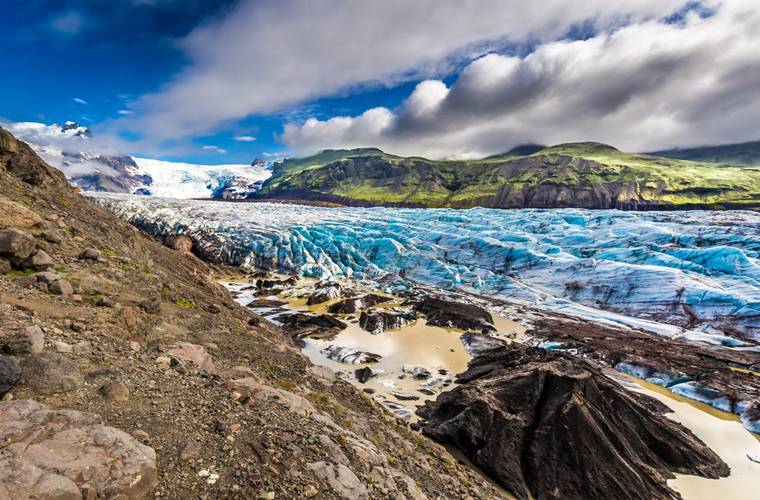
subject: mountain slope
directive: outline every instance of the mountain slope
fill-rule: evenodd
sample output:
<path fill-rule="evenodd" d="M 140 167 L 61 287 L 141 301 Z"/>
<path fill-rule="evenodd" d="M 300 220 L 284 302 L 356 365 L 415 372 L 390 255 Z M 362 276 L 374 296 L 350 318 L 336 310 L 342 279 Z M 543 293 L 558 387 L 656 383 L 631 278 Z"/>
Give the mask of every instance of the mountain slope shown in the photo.
<path fill-rule="evenodd" d="M 454 462 L 444 450 L 397 423 L 375 403 L 329 371 L 317 369 L 296 349 L 289 334 L 237 304 L 215 278 L 236 270 L 213 267 L 186 252 L 169 249 L 78 193 L 59 171 L 43 162 L 28 145 L 0 128 L 0 205 L 5 210 L 0 229 L 28 241 L 52 260 L 49 271 L 41 273 L 5 258 L 10 247 L 6 245 L 0 258 L 0 362 L 22 366 L 21 379 L 11 383 L 13 401 L 37 399 L 55 410 L 70 409 L 97 414 L 105 424 L 125 431 L 155 450 L 158 471 L 155 496 L 174 498 L 301 498 L 311 496 L 333 498 L 350 492 L 352 498 L 395 496 L 399 498 L 497 498 L 501 495 L 476 473 Z M 15 472 L 0 475 L 0 498 L 15 479 L 44 484 L 60 498 L 80 498 L 70 487 L 81 488 L 82 496 L 138 498 L 136 471 L 118 467 L 122 457 L 91 453 L 91 462 L 76 459 L 80 434 L 65 433 L 75 443 L 69 447 L 62 431 L 45 443 L 44 462 L 52 469 L 61 455 L 67 463 L 55 472 L 82 469 L 67 482 L 30 470 L 0 457 L 0 469 Z M 102 493 L 102 483 L 114 479 L 132 494 Z M 29 352 L 25 338 L 30 329 L 42 352 Z M 6 408 L 8 397 L 0 401 L 0 420 L 7 417 Z M 93 471 L 103 470 L 112 477 L 95 477 Z M 64 412 L 54 416 L 56 425 L 63 421 Z M 5 371 L 0 389 L 8 391 Z M 24 493 L 11 489 L 17 498 Z"/>
<path fill-rule="evenodd" d="M 724 145 L 679 149 L 674 149 L 656 152 L 651 154 L 672 158 L 731 165 L 760 166 L 760 141 L 755 141 L 751 142 Z"/>
<path fill-rule="evenodd" d="M 637 154 L 624 153 L 610 146 L 597 143 L 569 143 L 542 149 L 523 156 L 502 155 L 475 161 L 434 161 L 421 158 L 404 158 L 385 154 L 378 150 L 326 151 L 316 156 L 276 165 L 272 178 L 265 184 L 255 198 L 323 200 L 362 205 L 390 205 L 431 207 L 554 208 L 565 207 L 638 209 L 697 208 L 757 208 L 760 204 L 760 167 L 729 167 Z"/>

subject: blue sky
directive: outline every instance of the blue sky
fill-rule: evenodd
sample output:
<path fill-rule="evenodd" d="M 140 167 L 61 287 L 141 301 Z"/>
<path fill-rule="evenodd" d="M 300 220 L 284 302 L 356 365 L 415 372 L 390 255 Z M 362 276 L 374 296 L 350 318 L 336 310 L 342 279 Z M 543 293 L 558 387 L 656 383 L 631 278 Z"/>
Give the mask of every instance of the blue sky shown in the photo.
<path fill-rule="evenodd" d="M 248 162 L 258 156 L 307 154 L 326 147 L 377 146 L 392 152 L 440 157 L 467 157 L 499 152 L 524 142 L 554 143 L 575 140 L 600 140 L 633 150 L 757 139 L 757 89 L 748 68 L 758 68 L 759 7 L 752 0 L 632 0 L 615 5 L 601 0 L 550 0 L 540 9 L 512 0 L 475 0 L 467 4 L 435 0 L 343 2 L 339 0 L 95 0 L 33 1 L 11 0 L 0 20 L 0 51 L 0 120 L 50 123 L 77 120 L 127 153 L 206 163 Z"/>

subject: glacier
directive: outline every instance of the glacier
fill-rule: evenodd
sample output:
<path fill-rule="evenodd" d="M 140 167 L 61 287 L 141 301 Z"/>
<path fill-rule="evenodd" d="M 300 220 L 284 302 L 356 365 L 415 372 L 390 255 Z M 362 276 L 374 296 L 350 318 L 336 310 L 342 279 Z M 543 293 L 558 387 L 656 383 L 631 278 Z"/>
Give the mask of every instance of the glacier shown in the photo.
<path fill-rule="evenodd" d="M 756 349 L 760 338 L 760 214 L 742 211 L 635 212 L 569 209 L 545 210 L 346 208 L 328 208 L 270 203 L 233 203 L 96 194 L 96 199 L 119 216 L 158 236 L 185 234 L 212 260 L 248 267 L 299 273 L 305 276 L 374 279 L 390 273 L 431 286 L 468 291 L 514 303 L 520 303 L 623 328 L 640 328 L 675 338 L 682 338 L 731 347 Z"/>
<path fill-rule="evenodd" d="M 131 174 L 148 176 L 152 182 L 135 187 L 134 192 L 151 196 L 175 198 L 215 198 L 238 199 L 258 190 L 264 181 L 271 176 L 271 164 L 251 165 L 240 164 L 220 165 L 201 165 L 132 157 L 137 166 Z"/>

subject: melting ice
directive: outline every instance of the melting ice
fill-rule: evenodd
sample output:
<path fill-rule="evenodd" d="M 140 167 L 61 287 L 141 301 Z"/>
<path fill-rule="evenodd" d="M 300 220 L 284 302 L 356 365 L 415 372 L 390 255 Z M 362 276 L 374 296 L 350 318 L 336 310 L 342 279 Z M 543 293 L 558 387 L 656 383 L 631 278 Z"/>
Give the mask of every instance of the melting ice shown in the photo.
<path fill-rule="evenodd" d="M 99 194 L 98 200 L 123 218 L 158 235 L 187 234 L 205 253 L 231 264 L 300 273 L 304 275 L 373 278 L 392 272 L 422 283 L 445 288 L 456 288 L 620 326 L 644 328 L 667 336 L 686 335 L 695 339 L 737 347 L 760 339 L 760 214 L 745 211 L 633 212 L 568 209 L 550 210 L 327 208 L 265 203 L 236 203 L 142 198 Z"/>

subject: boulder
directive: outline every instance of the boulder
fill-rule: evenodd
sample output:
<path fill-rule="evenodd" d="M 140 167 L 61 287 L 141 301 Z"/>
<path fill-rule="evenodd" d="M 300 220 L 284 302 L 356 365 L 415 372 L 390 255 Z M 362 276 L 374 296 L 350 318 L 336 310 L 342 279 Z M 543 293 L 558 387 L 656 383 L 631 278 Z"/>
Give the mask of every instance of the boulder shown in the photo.
<path fill-rule="evenodd" d="M 170 356 L 184 361 L 193 363 L 200 369 L 210 372 L 214 372 L 214 366 L 211 357 L 203 346 L 186 342 L 179 342 L 170 347 L 166 354 Z"/>
<path fill-rule="evenodd" d="M 41 235 L 42 238 L 50 243 L 57 244 L 61 244 L 64 238 L 63 234 L 59 231 L 55 229 L 50 229 L 43 232 Z"/>
<path fill-rule="evenodd" d="M 116 428 L 104 425 L 100 415 L 67 409 L 52 410 L 32 400 L 0 402 L 0 440 L 3 444 L 0 460 L 0 498 L 78 499 L 83 498 L 108 498 L 137 499 L 146 497 L 157 484 L 156 454 L 153 449 L 140 443 L 128 434 Z"/>
<path fill-rule="evenodd" d="M 276 388 L 266 384 L 254 377 L 244 377 L 244 378 L 224 381 L 227 389 L 240 395 L 240 401 L 245 404 L 252 405 L 261 400 L 274 400 L 282 404 L 292 412 L 301 415 L 312 415 L 317 413 L 315 409 L 308 399 L 302 396 L 280 388 Z"/>
<path fill-rule="evenodd" d="M 129 388 L 123 382 L 117 381 L 109 381 L 100 386 L 99 393 L 105 398 L 109 400 L 120 402 L 128 401 L 130 393 Z"/>
<path fill-rule="evenodd" d="M 338 362 L 350 364 L 361 364 L 378 362 L 383 357 L 377 354 L 361 351 L 355 349 L 333 345 L 328 345 L 319 352 L 323 353 L 328 359 Z"/>
<path fill-rule="evenodd" d="M 51 256 L 46 252 L 44 250 L 38 249 L 22 263 L 22 267 L 29 268 L 39 271 L 44 271 L 52 268 L 55 264 Z"/>
<path fill-rule="evenodd" d="M 365 500 L 369 498 L 369 494 L 366 488 L 353 471 L 343 464 L 334 464 L 321 461 L 307 465 L 309 470 L 319 479 L 326 482 L 333 490 L 339 498 L 350 500 Z"/>
<path fill-rule="evenodd" d="M 41 272 L 35 274 L 35 278 L 37 282 L 48 284 L 48 285 L 54 281 L 62 278 L 62 275 L 60 273 L 49 271 Z"/>
<path fill-rule="evenodd" d="M 487 310 L 475 305 L 445 300 L 435 297 L 427 296 L 423 300 L 413 303 L 414 309 L 426 316 L 428 325 L 467 330 L 473 330 L 485 332 L 497 331 L 493 324 L 493 317 Z"/>
<path fill-rule="evenodd" d="M 35 240 L 29 233 L 13 228 L 0 229 L 0 256 L 7 257 L 12 263 L 20 264 L 30 256 L 35 249 Z"/>
<path fill-rule="evenodd" d="M 0 257 L 0 274 L 5 274 L 11 271 L 12 269 L 11 261 L 4 257 Z"/>
<path fill-rule="evenodd" d="M 53 394 L 69 392 L 78 388 L 83 384 L 83 378 L 77 366 L 69 359 L 56 352 L 45 352 L 29 356 L 22 361 L 21 366 L 23 370 L 24 380 L 32 389 L 41 394 Z"/>
<path fill-rule="evenodd" d="M 63 279 L 57 279 L 48 284 L 48 290 L 52 293 L 57 295 L 68 296 L 74 293 L 73 287 L 67 280 Z"/>
<path fill-rule="evenodd" d="M 20 204 L 0 195 L 0 212 L 3 216 L 3 224 L 7 226 L 22 229 L 29 229 L 43 223 L 42 218 L 35 212 Z"/>
<path fill-rule="evenodd" d="M 81 260 L 85 260 L 100 261 L 102 257 L 100 250 L 93 248 L 87 248 L 79 254 L 78 258 Z"/>
<path fill-rule="evenodd" d="M 37 354 L 43 351 L 44 347 L 44 334 L 40 326 L 32 325 L 13 335 L 4 343 L 2 351 L 15 355 Z"/>
<path fill-rule="evenodd" d="M 10 391 L 19 381 L 21 379 L 22 373 L 21 369 L 17 363 L 11 358 L 0 356 L 0 398 Z"/>
<path fill-rule="evenodd" d="M 371 367 L 362 367 L 364 368 L 356 369 L 354 372 L 356 378 L 359 383 L 365 383 L 371 378 L 375 375 Z"/>
<path fill-rule="evenodd" d="M 360 316 L 359 323 L 361 328 L 373 334 L 379 334 L 386 330 L 398 329 L 408 325 L 416 321 L 417 317 L 415 313 L 410 311 L 403 312 L 372 310 L 367 312 L 362 312 Z"/>
<path fill-rule="evenodd" d="M 579 498 L 592 499 L 627 498 L 639 499 L 680 497 L 665 483 L 675 472 L 713 478 L 729 475 L 729 467 L 685 427 L 666 417 L 667 407 L 655 400 L 629 391 L 604 375 L 595 364 L 568 354 L 515 344 L 487 351 L 472 360 L 467 371 L 457 377 L 458 387 L 423 405 L 417 412 L 425 421 L 421 428 L 425 435 L 460 449 L 468 459 L 519 499 Z"/>
<path fill-rule="evenodd" d="M 391 298 L 374 294 L 369 294 L 362 297 L 355 297 L 342 300 L 328 307 L 328 312 L 334 314 L 352 314 L 372 306 L 392 300 Z"/>
<path fill-rule="evenodd" d="M 160 312 L 161 302 L 160 298 L 149 298 L 143 300 L 139 303 L 139 307 L 147 313 L 150 314 L 157 314 Z"/>
<path fill-rule="evenodd" d="M 426 368 L 422 366 L 405 364 L 402 367 L 402 371 L 403 373 L 411 375 L 413 379 L 418 380 L 426 380 L 432 377 L 431 371 Z"/>
<path fill-rule="evenodd" d="M 343 292 L 343 290 L 340 284 L 336 282 L 321 282 L 316 285 L 315 290 L 307 299 L 307 305 L 314 305 L 326 302 L 340 298 Z"/>

